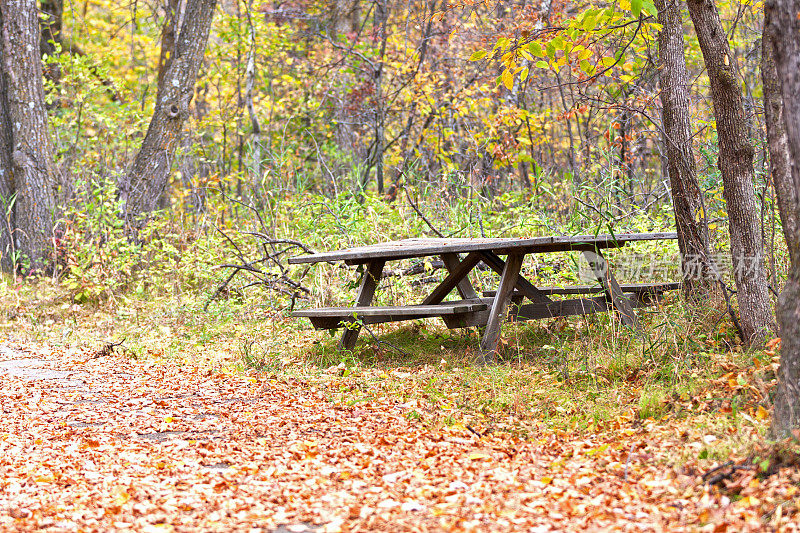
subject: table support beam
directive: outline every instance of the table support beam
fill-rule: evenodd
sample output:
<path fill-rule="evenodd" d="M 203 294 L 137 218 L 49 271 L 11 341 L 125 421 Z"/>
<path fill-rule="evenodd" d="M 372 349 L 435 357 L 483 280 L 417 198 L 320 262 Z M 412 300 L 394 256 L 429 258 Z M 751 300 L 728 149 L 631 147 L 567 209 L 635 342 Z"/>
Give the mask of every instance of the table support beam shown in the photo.
<path fill-rule="evenodd" d="M 588 262 L 595 276 L 615 308 L 618 312 L 623 323 L 633 329 L 637 335 L 642 335 L 642 328 L 634 311 L 630 301 L 624 294 L 612 271 L 608 262 L 599 250 L 596 251 L 584 250 L 583 253 Z"/>
<path fill-rule="evenodd" d="M 440 303 L 457 285 L 460 292 L 462 289 L 462 282 L 465 280 L 471 290 L 471 286 L 467 278 L 468 273 L 474 268 L 481 259 L 481 254 L 478 252 L 473 252 L 468 254 L 464 260 L 458 263 L 458 257 L 454 257 L 455 261 L 449 260 L 453 268 L 449 267 L 446 259 L 445 264 L 449 271 L 448 275 L 431 293 L 422 303 L 422 305 L 431 305 Z M 472 289 L 475 298 L 477 298 L 474 289 Z M 464 299 L 471 299 L 463 295 Z"/>
<path fill-rule="evenodd" d="M 517 290 L 532 301 L 538 303 L 543 303 L 553 301 L 544 292 L 537 288 L 529 281 L 522 276 L 518 276 L 516 283 Z M 498 274 L 502 275 L 504 271 L 506 263 L 498 256 L 493 252 L 481 252 L 481 258 L 483 262 Z"/>
<path fill-rule="evenodd" d="M 513 290 L 517 284 L 523 260 L 524 254 L 509 255 L 502 270 L 500 282 L 490 311 L 486 328 L 481 343 L 481 353 L 478 363 L 485 364 L 495 361 L 497 343 Z"/>
<path fill-rule="evenodd" d="M 469 272 L 467 272 L 457 284 L 457 288 L 460 295 L 464 300 L 478 299 L 478 295 L 470 281 L 468 276 Z M 445 265 L 449 273 L 456 272 L 461 263 L 457 254 L 453 253 L 441 254 L 441 258 Z"/>
<path fill-rule="evenodd" d="M 385 263 L 385 259 L 375 259 L 367 263 L 367 267 L 363 275 L 355 307 L 363 307 L 370 306 L 382 274 Z M 340 342 L 340 346 L 345 349 L 350 350 L 354 347 L 358 338 L 361 327 L 353 323 L 346 326 Z"/>

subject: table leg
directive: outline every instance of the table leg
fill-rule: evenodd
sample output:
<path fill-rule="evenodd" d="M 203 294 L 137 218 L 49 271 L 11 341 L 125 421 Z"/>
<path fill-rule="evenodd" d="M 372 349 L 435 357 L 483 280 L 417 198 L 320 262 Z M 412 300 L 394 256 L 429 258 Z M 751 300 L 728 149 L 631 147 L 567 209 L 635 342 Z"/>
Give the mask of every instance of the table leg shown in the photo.
<path fill-rule="evenodd" d="M 385 260 L 379 259 L 375 259 L 366 264 L 366 270 L 363 275 L 356 303 L 357 307 L 369 306 L 372 302 L 376 290 L 385 264 Z M 358 338 L 360 330 L 360 326 L 350 324 L 345 330 L 339 343 L 342 348 L 350 350 L 354 347 Z"/>
<path fill-rule="evenodd" d="M 642 328 L 630 302 L 624 294 L 615 278 L 608 262 L 599 250 L 595 251 L 591 250 L 584 250 L 583 253 L 590 265 L 595 276 L 602 286 L 605 291 L 607 296 L 611 301 L 613 306 L 618 312 L 623 323 L 635 330 L 638 335 L 642 332 Z"/>
<path fill-rule="evenodd" d="M 468 277 L 468 271 L 458 283 L 457 287 L 459 294 L 464 300 L 477 299 L 478 296 Z M 448 253 L 441 256 L 446 268 L 450 274 L 457 272 L 461 262 L 456 253 Z"/>
<path fill-rule="evenodd" d="M 524 256 L 523 254 L 509 255 L 504 265 L 499 285 L 490 311 L 486 328 L 480 345 L 481 349 L 480 363 L 487 364 L 495 360 L 497 342 L 500 334 L 502 324 L 514 289 L 517 283 Z"/>

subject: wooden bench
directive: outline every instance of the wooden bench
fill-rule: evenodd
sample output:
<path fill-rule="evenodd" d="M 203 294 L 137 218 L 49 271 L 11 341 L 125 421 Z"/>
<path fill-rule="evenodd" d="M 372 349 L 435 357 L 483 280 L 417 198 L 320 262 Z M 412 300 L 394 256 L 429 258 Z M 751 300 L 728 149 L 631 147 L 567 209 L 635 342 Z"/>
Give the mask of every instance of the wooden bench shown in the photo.
<path fill-rule="evenodd" d="M 309 318 L 315 329 L 335 329 L 357 321 L 367 324 L 375 324 L 380 323 L 438 317 L 455 320 L 462 319 L 467 315 L 474 312 L 487 310 L 489 306 L 486 302 L 478 301 L 458 301 L 429 305 L 383 306 L 329 307 L 296 311 L 293 316 Z"/>
<path fill-rule="evenodd" d="M 661 297 L 665 292 L 680 289 L 682 283 L 678 282 L 665 282 L 646 284 L 642 283 L 634 284 L 619 284 L 619 287 L 623 294 L 645 300 Z M 548 295 L 570 295 L 603 293 L 605 289 L 598 285 L 576 285 L 578 286 L 558 287 L 538 287 L 538 290 Z M 511 294 L 512 302 L 521 300 L 525 295 L 517 289 Z M 496 291 L 482 291 L 483 297 L 495 297 Z"/>

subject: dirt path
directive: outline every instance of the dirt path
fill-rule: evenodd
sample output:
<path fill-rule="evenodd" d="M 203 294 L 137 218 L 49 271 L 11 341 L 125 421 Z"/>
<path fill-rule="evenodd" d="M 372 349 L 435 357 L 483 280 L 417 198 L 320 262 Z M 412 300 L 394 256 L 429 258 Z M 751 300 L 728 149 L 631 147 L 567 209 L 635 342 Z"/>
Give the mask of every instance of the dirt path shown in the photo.
<path fill-rule="evenodd" d="M 643 430 L 620 428 L 619 434 L 588 439 L 550 433 L 528 443 L 506 436 L 477 437 L 462 427 L 430 431 L 406 419 L 406 408 L 390 399 L 350 407 L 325 401 L 323 392 L 301 382 L 220 373 L 170 361 L 140 362 L 115 355 L 93 358 L 89 352 L 26 349 L 0 345 L 0 406 L 4 415 L 0 433 L 0 528 L 7 530 L 180 530 L 317 531 L 420 530 L 533 531 L 603 529 L 661 530 L 694 529 L 706 522 L 737 529 L 762 527 L 754 512 L 702 487 L 695 475 L 660 465 L 659 456 L 671 443 Z"/>

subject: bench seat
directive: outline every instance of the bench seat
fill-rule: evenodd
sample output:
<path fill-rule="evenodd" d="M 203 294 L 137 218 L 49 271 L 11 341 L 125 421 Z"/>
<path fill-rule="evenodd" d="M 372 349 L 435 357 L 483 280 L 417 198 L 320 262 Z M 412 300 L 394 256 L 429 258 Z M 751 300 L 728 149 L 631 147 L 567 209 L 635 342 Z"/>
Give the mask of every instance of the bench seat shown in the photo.
<path fill-rule="evenodd" d="M 387 306 L 352 307 L 331 307 L 293 311 L 292 316 L 309 318 L 316 329 L 336 329 L 347 323 L 351 323 L 359 320 L 365 324 L 373 324 L 436 317 L 446 317 L 454 319 L 465 318 L 474 313 L 487 310 L 489 306 L 481 300 L 469 301 L 463 300 L 432 305 Z"/>
<path fill-rule="evenodd" d="M 623 293 L 659 295 L 666 291 L 677 290 L 681 287 L 681 282 L 666 282 L 662 283 L 640 284 L 619 284 Z M 536 287 L 542 292 L 549 295 L 565 295 L 588 294 L 601 293 L 604 289 L 598 285 L 577 285 L 579 286 L 561 287 Z M 487 297 L 493 297 L 496 291 L 484 291 L 483 295 Z M 522 296 L 518 291 L 514 291 L 513 297 Z"/>

